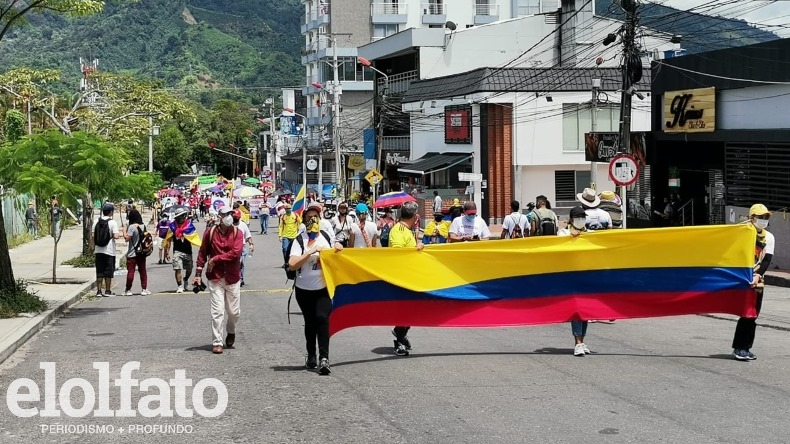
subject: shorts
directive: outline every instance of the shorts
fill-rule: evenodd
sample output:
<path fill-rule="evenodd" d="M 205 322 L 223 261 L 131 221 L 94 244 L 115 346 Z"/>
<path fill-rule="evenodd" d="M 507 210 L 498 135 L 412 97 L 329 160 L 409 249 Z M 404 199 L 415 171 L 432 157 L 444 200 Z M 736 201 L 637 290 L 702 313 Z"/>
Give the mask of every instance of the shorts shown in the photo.
<path fill-rule="evenodd" d="M 96 274 L 97 278 L 113 278 L 115 269 L 115 257 L 107 254 L 99 253 L 95 253 L 95 262 Z"/>
<path fill-rule="evenodd" d="M 174 251 L 172 259 L 173 270 L 192 270 L 193 264 L 193 260 L 192 255 L 187 254 L 179 251 Z"/>

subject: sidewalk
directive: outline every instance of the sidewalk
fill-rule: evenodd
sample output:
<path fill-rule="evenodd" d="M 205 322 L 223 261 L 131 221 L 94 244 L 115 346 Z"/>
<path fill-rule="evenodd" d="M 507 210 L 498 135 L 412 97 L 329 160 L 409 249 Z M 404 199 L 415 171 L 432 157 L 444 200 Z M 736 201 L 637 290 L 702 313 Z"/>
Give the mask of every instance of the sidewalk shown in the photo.
<path fill-rule="evenodd" d="M 57 281 L 65 283 L 51 284 L 54 240 L 49 236 L 24 244 L 10 251 L 14 277 L 28 281 L 29 285 L 28 289 L 35 292 L 49 303 L 49 310 L 34 316 L 8 319 L 0 319 L 0 363 L 2 363 L 29 339 L 55 318 L 61 315 L 67 308 L 76 303 L 85 295 L 93 291 L 95 280 L 95 268 L 75 268 L 61 263 L 81 254 L 82 248 L 82 226 L 79 225 L 63 231 L 58 247 Z M 117 241 L 118 251 L 125 251 L 126 243 L 121 239 Z M 119 220 L 117 212 L 114 219 Z"/>

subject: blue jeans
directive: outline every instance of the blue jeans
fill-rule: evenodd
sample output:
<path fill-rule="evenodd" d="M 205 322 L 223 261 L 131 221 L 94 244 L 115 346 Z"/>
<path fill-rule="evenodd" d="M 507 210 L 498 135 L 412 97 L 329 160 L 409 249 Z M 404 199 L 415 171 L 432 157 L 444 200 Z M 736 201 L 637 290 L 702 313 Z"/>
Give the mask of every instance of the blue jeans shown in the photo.
<path fill-rule="evenodd" d="M 586 333 L 588 325 L 588 321 L 571 321 L 572 333 L 574 337 L 579 336 L 586 336 Z"/>
<path fill-rule="evenodd" d="M 282 250 L 285 263 L 287 263 L 289 259 L 288 256 L 288 252 L 290 248 L 291 243 L 295 240 L 284 237 L 282 239 Z"/>
<path fill-rule="evenodd" d="M 241 282 L 244 282 L 245 268 L 246 261 L 247 257 L 249 254 L 249 247 L 247 243 L 245 242 L 242 253 L 241 260 L 240 272 Z"/>
<path fill-rule="evenodd" d="M 28 231 L 34 238 L 38 238 L 38 234 L 36 222 L 35 220 L 29 220 L 31 219 L 27 220 L 27 227 Z"/>
<path fill-rule="evenodd" d="M 264 234 L 268 234 L 268 223 L 269 215 L 267 214 L 262 214 L 259 216 L 261 225 L 261 229 Z"/>

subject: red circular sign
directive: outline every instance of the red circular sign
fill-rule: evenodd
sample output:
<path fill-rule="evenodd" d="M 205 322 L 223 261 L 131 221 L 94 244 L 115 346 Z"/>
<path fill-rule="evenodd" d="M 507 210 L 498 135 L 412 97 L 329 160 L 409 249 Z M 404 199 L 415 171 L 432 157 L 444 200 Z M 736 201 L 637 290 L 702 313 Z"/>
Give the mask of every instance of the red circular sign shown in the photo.
<path fill-rule="evenodd" d="M 637 181 L 640 173 L 639 166 L 634 156 L 627 154 L 621 154 L 614 157 L 609 164 L 609 177 L 616 185 L 623 186 L 627 186 L 632 184 Z"/>

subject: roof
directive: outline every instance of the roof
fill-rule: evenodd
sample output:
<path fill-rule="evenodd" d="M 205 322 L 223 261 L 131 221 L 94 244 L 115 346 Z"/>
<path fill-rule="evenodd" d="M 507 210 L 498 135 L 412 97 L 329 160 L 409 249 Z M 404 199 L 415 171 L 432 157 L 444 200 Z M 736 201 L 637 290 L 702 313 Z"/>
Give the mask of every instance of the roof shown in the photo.
<path fill-rule="evenodd" d="M 452 167 L 473 156 L 471 153 L 447 153 L 441 154 L 433 153 L 429 153 L 412 163 L 398 168 L 398 172 L 423 175 L 442 170 Z"/>
<path fill-rule="evenodd" d="M 488 67 L 474 70 L 459 74 L 412 82 L 402 101 L 404 103 L 463 96 L 480 92 L 542 92 L 587 91 L 592 90 L 592 78 L 602 78 L 602 90 L 618 90 L 621 86 L 621 70 L 617 68 L 578 68 L 562 67 L 540 68 L 492 68 Z M 644 68 L 643 77 L 637 85 L 637 89 L 650 91 L 650 69 Z"/>

